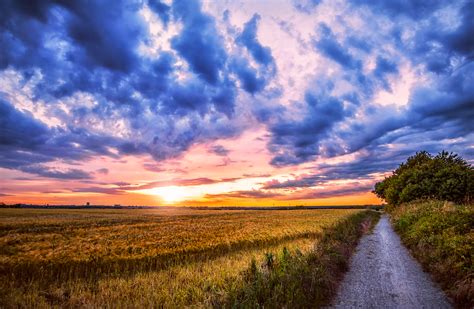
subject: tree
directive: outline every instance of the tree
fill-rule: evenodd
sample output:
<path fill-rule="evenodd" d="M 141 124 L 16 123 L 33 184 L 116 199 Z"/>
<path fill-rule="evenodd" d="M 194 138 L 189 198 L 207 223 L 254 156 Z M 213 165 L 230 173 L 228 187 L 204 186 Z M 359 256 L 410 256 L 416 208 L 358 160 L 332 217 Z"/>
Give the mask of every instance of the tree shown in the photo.
<path fill-rule="evenodd" d="M 410 157 L 404 162 L 393 172 L 391 176 L 387 177 L 382 181 L 375 184 L 373 193 L 390 204 L 397 205 L 418 199 L 431 198 L 456 202 L 460 203 L 472 201 L 474 194 L 474 169 L 469 163 L 456 154 L 443 151 L 434 157 L 426 151 L 421 151 Z"/>

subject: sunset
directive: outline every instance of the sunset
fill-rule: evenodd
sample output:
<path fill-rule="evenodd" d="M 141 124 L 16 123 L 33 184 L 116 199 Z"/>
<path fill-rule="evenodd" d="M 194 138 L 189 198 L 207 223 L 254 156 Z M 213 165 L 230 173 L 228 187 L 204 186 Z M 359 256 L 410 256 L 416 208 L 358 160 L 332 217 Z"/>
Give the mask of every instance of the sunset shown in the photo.
<path fill-rule="evenodd" d="M 302 267 L 286 277 L 277 269 L 292 257 L 295 266 L 302 261 L 329 261 L 324 255 L 340 249 L 347 265 L 361 237 L 374 237 L 395 226 L 391 246 L 399 246 L 399 236 L 426 270 L 424 254 L 417 255 L 413 235 L 427 235 L 433 231 L 417 234 L 403 225 L 409 204 L 413 212 L 425 207 L 444 215 L 429 217 L 435 227 L 445 215 L 468 231 L 441 239 L 436 244 L 456 244 L 457 256 L 432 272 L 448 298 L 419 298 L 396 293 L 405 303 L 356 304 L 362 308 L 414 308 L 472 304 L 467 288 L 454 291 L 448 286 L 470 286 L 473 276 L 458 266 L 472 258 L 472 221 L 474 142 L 474 1 L 470 0 L 440 1 L 398 0 L 385 1 L 341 0 L 0 0 L 0 278 L 6 282 L 0 286 L 0 308 L 33 307 L 208 307 L 285 308 L 336 305 L 351 307 L 345 300 L 361 295 L 351 282 L 342 299 L 334 298 L 348 265 L 320 274 L 295 275 L 315 267 Z M 281 285 L 280 291 L 300 286 L 331 292 L 296 290 L 281 295 L 264 287 Z M 220 266 L 204 268 L 205 275 L 196 275 L 198 265 L 220 258 Z M 445 282 L 439 269 L 452 270 L 454 282 Z M 124 277 L 122 290 L 105 288 Z M 322 279 L 328 286 L 313 286 L 312 275 Z M 146 296 L 148 303 L 133 294 L 135 285 Z M 171 264 L 182 277 L 165 274 Z M 151 287 L 164 285 L 173 282 L 159 294 Z M 320 252 L 313 243 L 333 245 Z M 160 275 L 153 279 L 139 277 L 148 272 Z M 45 293 L 40 286 L 43 279 L 49 281 Z M 87 284 L 96 280 L 102 284 L 100 289 Z M 23 296 L 31 279 L 36 284 Z M 247 290 L 262 283 L 262 290 Z M 395 272 L 405 266 L 391 264 Z M 310 281 L 295 285 L 292 279 Z"/>
<path fill-rule="evenodd" d="M 161 3 L 156 1 L 123 3 L 90 2 L 86 5 L 48 1 L 38 2 L 34 9 L 2 3 L 1 104 L 1 147 L 2 201 L 7 203 L 68 204 L 179 205 L 315 205 L 376 204 L 381 202 L 370 193 L 371 187 L 405 157 L 423 149 L 434 153 L 447 148 L 473 160 L 473 81 L 471 12 L 462 1 L 441 6 L 424 4 L 414 14 L 412 5 L 371 4 L 358 1 L 319 2 L 261 1 L 238 2 L 204 1 Z"/>

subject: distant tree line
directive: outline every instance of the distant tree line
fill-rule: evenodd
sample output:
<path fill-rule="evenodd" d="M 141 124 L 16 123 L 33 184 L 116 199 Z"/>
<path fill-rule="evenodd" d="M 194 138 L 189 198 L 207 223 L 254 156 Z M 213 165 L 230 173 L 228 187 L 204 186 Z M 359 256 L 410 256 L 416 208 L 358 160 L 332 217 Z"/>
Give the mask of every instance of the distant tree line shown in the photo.
<path fill-rule="evenodd" d="M 434 199 L 450 201 L 460 203 L 471 203 L 474 195 L 474 168 L 466 161 L 458 155 L 444 151 L 434 156 L 425 151 L 421 151 L 410 157 L 397 168 L 391 175 L 380 182 L 376 183 L 373 193 L 387 202 L 392 205 L 397 205 L 419 199 Z"/>

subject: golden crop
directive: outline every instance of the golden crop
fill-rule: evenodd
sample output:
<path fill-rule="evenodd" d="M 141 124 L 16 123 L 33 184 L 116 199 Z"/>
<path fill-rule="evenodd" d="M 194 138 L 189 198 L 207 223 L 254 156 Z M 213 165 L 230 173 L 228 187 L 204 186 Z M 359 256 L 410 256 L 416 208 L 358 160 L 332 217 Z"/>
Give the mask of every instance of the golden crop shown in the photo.
<path fill-rule="evenodd" d="M 285 246 L 310 246 L 321 229 L 358 210 L 309 210 L 245 211 L 174 209 L 140 210 L 110 210 L 0 209 L 0 279 L 5 282 L 1 288 L 6 298 L 18 304 L 29 304 L 32 298 L 37 302 L 41 300 L 47 305 L 55 303 L 48 298 L 59 299 L 61 304 L 72 295 L 86 297 L 89 304 L 102 304 L 121 303 L 120 297 L 135 292 L 132 286 L 139 287 L 152 300 L 176 305 L 199 301 L 206 302 L 208 291 L 200 285 L 204 282 L 222 287 L 229 284 L 228 279 L 236 280 L 238 272 L 256 255 Z M 120 287 L 122 293 L 102 288 L 111 284 Z M 25 301 L 24 290 L 30 295 L 30 301 Z M 157 282 L 166 283 L 170 287 L 156 286 Z M 67 297 L 61 294 L 68 289 Z M 196 295 L 189 298 L 190 291 Z M 151 290 L 150 285 L 156 288 Z"/>

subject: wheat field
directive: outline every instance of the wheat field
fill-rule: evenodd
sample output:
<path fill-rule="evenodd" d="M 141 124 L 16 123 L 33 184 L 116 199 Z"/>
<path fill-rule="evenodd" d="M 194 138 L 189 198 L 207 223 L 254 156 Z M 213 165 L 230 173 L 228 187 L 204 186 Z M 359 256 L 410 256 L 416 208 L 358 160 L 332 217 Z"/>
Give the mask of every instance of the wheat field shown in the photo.
<path fill-rule="evenodd" d="M 78 306 L 97 307 L 137 307 L 157 305 L 169 307 L 194 306 L 208 307 L 231 290 L 240 284 L 242 271 L 247 267 L 252 259 L 261 259 L 266 252 L 278 252 L 284 249 L 306 251 L 311 249 L 322 229 L 359 210 L 287 210 L 271 211 L 257 210 L 200 210 L 177 208 L 152 210 L 54 209 L 0 209 L 0 306 L 5 307 L 74 307 Z"/>

